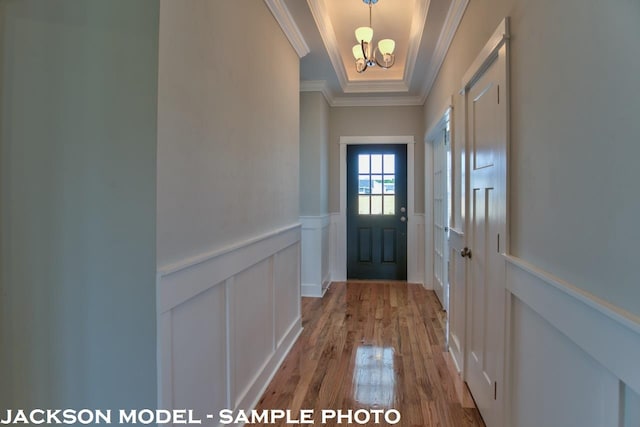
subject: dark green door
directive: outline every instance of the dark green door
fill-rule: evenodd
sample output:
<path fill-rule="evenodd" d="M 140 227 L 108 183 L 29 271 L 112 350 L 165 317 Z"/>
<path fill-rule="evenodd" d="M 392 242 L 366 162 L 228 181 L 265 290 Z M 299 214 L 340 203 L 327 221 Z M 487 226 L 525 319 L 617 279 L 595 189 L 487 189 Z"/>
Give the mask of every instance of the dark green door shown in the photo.
<path fill-rule="evenodd" d="M 347 279 L 371 279 L 406 280 L 407 274 L 406 260 L 407 254 L 407 208 L 406 145 L 402 144 L 392 145 L 348 145 L 347 150 Z"/>

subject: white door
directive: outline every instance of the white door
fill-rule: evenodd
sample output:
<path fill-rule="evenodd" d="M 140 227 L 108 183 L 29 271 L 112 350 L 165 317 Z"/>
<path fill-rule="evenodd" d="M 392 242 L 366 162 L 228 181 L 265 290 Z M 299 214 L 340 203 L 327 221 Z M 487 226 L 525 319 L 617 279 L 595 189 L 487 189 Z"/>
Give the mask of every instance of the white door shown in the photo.
<path fill-rule="evenodd" d="M 507 115 L 506 88 L 506 48 L 503 44 L 490 64 L 468 87 L 465 96 L 470 181 L 468 214 L 469 218 L 467 243 L 470 250 L 468 254 L 469 278 L 468 286 L 469 308 L 467 315 L 467 349 L 466 380 L 487 427 L 502 426 L 502 386 L 504 358 L 505 308 L 505 262 L 502 256 L 506 237 L 506 171 Z"/>
<path fill-rule="evenodd" d="M 433 179 L 433 216 L 434 220 L 433 224 L 434 251 L 433 255 L 434 289 L 437 296 L 444 310 L 448 312 L 448 251 L 447 244 L 449 228 L 449 197 L 448 184 L 449 180 L 448 171 L 451 169 L 448 167 L 449 149 L 449 140 L 447 125 L 446 123 L 438 137 L 434 142 Z"/>
<path fill-rule="evenodd" d="M 464 360 L 465 342 L 466 298 L 466 268 L 464 259 L 460 255 L 465 245 L 464 236 L 460 230 L 451 229 L 449 243 L 449 288 L 448 321 L 448 349 L 459 371 L 465 372 Z"/>

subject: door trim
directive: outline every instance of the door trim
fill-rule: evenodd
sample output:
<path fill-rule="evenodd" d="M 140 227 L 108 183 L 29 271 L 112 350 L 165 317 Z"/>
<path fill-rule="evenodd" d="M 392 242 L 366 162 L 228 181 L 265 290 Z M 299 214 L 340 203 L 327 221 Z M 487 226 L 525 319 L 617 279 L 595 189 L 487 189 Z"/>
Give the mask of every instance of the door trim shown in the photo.
<path fill-rule="evenodd" d="M 448 114 L 450 123 L 450 138 L 452 154 L 452 161 L 455 157 L 454 136 L 455 138 L 453 108 L 454 102 L 453 95 L 447 101 L 446 106 L 440 110 L 441 112 L 438 119 L 428 128 L 423 139 L 425 150 L 424 165 L 425 163 L 424 173 L 425 187 L 424 185 L 425 197 L 425 219 L 424 236 L 425 242 L 424 265 L 424 272 L 425 288 L 429 289 L 433 289 L 433 284 L 431 280 L 433 277 L 433 234 L 432 230 L 434 221 L 433 216 L 432 209 L 427 209 L 427 204 L 431 204 L 433 199 L 433 182 L 432 169 L 425 166 L 433 164 L 433 145 L 436 133 L 440 131 L 445 124 Z M 452 213 L 454 213 L 457 205 L 455 198 L 456 193 L 454 190 L 454 200 L 452 204 Z M 455 173 L 455 167 L 452 163 L 452 173 Z M 455 222 L 451 222 L 452 229 Z"/>
<path fill-rule="evenodd" d="M 339 141 L 340 149 L 340 191 L 339 220 L 337 234 L 337 264 L 334 270 L 335 275 L 332 279 L 338 281 L 346 281 L 347 257 L 346 209 L 347 201 L 346 187 L 347 179 L 347 145 L 380 144 L 407 144 L 407 197 L 408 227 L 417 222 L 417 216 L 415 212 L 415 147 L 415 140 L 413 135 L 406 136 L 341 136 Z M 407 282 L 424 283 L 418 271 L 418 243 L 416 234 L 408 232 L 407 239 Z"/>
<path fill-rule="evenodd" d="M 434 224 L 433 208 L 432 204 L 434 195 L 433 188 L 433 176 L 434 148 L 435 141 L 439 134 L 445 128 L 448 120 L 450 127 L 450 133 L 449 138 L 452 161 L 451 170 L 455 182 L 455 166 L 453 161 L 455 156 L 454 137 L 453 97 L 451 97 L 440 115 L 438 120 L 430 126 L 429 130 L 425 134 L 424 142 L 425 146 L 425 203 L 429 202 L 431 205 L 429 210 L 425 204 L 425 231 L 424 235 L 425 241 L 425 286 L 429 289 L 434 289 L 434 283 L 432 283 L 434 276 L 433 260 L 435 251 L 435 246 L 433 230 Z M 452 211 L 448 213 L 452 218 L 457 205 L 455 198 L 456 194 L 455 189 L 452 185 Z M 454 228 L 455 223 L 451 217 L 450 229 Z M 432 165 L 428 169 L 426 165 Z"/>

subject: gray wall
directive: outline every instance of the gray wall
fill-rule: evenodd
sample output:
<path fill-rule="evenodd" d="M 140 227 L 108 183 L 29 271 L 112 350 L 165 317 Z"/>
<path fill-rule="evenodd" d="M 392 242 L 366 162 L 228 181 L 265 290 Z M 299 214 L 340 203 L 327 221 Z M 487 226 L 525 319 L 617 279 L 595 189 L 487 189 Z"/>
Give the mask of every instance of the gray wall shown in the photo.
<path fill-rule="evenodd" d="M 149 0 L 71 0 L 39 1 L 0 1 L 1 172 L 0 215 L 1 245 L 0 268 L 0 408 L 105 408 L 156 407 L 155 222 L 158 1 Z"/>
<path fill-rule="evenodd" d="M 158 267 L 222 248 L 299 221 L 299 59 L 264 2 L 252 0 L 218 1 L 192 0 L 188 2 L 163 0 L 160 29 L 158 132 Z"/>
<path fill-rule="evenodd" d="M 324 215 L 328 213 L 328 192 L 329 170 L 328 162 L 329 140 L 329 106 L 323 95 L 319 92 L 300 92 L 300 170 L 305 172 L 300 174 L 300 214 L 308 216 Z"/>
<path fill-rule="evenodd" d="M 640 2 L 631 0 L 614 0 L 606 2 L 576 0 L 558 1 L 490 0 L 486 2 L 471 1 L 426 105 L 426 123 L 432 123 L 449 97 L 460 89 L 462 76 L 504 15 L 512 17 L 511 110 L 511 250 L 513 254 L 629 312 L 640 315 L 640 291 L 636 258 L 640 232 L 636 223 L 640 206 L 637 188 L 637 163 L 640 158 L 640 87 L 638 80 L 640 65 Z"/>
<path fill-rule="evenodd" d="M 329 212 L 339 212 L 340 185 L 339 180 L 339 142 L 341 136 L 390 136 L 413 135 L 415 139 L 415 212 L 424 213 L 424 120 L 422 107 L 335 107 L 330 110 L 329 152 Z"/>

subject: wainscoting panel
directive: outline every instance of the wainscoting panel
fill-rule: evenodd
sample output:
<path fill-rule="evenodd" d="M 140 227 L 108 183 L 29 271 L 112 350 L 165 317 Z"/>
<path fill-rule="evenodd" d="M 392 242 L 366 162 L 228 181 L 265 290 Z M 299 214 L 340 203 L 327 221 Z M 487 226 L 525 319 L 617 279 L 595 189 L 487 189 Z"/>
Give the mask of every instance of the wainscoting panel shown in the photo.
<path fill-rule="evenodd" d="M 448 273 L 449 283 L 449 309 L 448 313 L 449 323 L 449 350 L 453 360 L 459 372 L 464 372 L 465 366 L 466 332 L 467 292 L 466 263 L 464 258 L 459 255 L 465 244 L 465 239 L 464 235 L 461 231 L 452 228 L 450 232 L 449 245 L 449 269 Z"/>
<path fill-rule="evenodd" d="M 232 360 L 233 384 L 234 398 L 232 402 L 234 405 L 243 399 L 265 362 L 265 355 L 269 355 L 273 351 L 274 341 L 274 326 L 272 265 L 271 260 L 267 260 L 253 266 L 237 275 L 233 280 L 233 285 L 230 290 L 232 296 L 230 309 L 231 319 L 231 330 L 233 339 L 230 350 L 234 356 Z"/>
<path fill-rule="evenodd" d="M 284 250 L 274 258 L 275 295 L 274 302 L 275 324 L 275 345 L 279 347 L 287 336 L 289 331 L 292 326 L 292 320 L 297 320 L 300 316 L 300 287 L 293 287 L 289 285 L 298 281 L 300 276 L 300 267 L 298 263 L 292 261 L 299 258 L 299 245 L 294 245 Z"/>
<path fill-rule="evenodd" d="M 561 426 L 566 427 L 611 426 L 640 427 L 640 412 L 637 408 L 640 385 L 640 373 L 638 362 L 640 358 L 640 321 L 634 316 L 608 304 L 594 296 L 539 269 L 516 257 L 507 257 L 507 287 L 510 306 L 510 328 L 508 344 L 508 379 L 506 410 L 506 425 L 519 427 L 538 426 Z"/>
<path fill-rule="evenodd" d="M 515 298 L 512 304 L 512 327 L 514 332 L 512 344 L 513 369 L 512 416 L 516 426 L 532 426 L 554 425 L 566 427 L 603 426 L 617 426 L 617 406 L 619 402 L 618 379 L 522 302 Z"/>
<path fill-rule="evenodd" d="M 223 250 L 201 255 L 177 264 L 161 268 L 158 272 L 158 369 L 159 407 L 165 409 L 193 408 L 197 414 L 216 413 L 221 409 L 252 409 L 302 330 L 300 316 L 300 224 L 295 224 L 237 244 Z M 214 421 L 201 417 L 204 425 L 213 425 Z"/>
<path fill-rule="evenodd" d="M 299 218 L 302 225 L 302 254 L 301 258 L 302 272 L 302 296 L 309 297 L 321 297 L 324 293 L 330 281 L 329 268 L 329 234 L 331 219 L 330 215 L 324 215 L 320 216 L 304 216 Z"/>
<path fill-rule="evenodd" d="M 218 381 L 226 378 L 227 358 L 225 345 L 226 339 L 226 328 L 225 285 L 221 283 L 210 288 L 198 296 L 187 301 L 172 310 L 171 319 L 173 374 L 173 405 L 177 408 L 190 408 L 201 414 L 206 414 L 210 407 L 224 407 L 228 405 L 226 388 L 217 386 Z M 208 369 L 193 369 L 194 366 L 205 367 Z"/>

